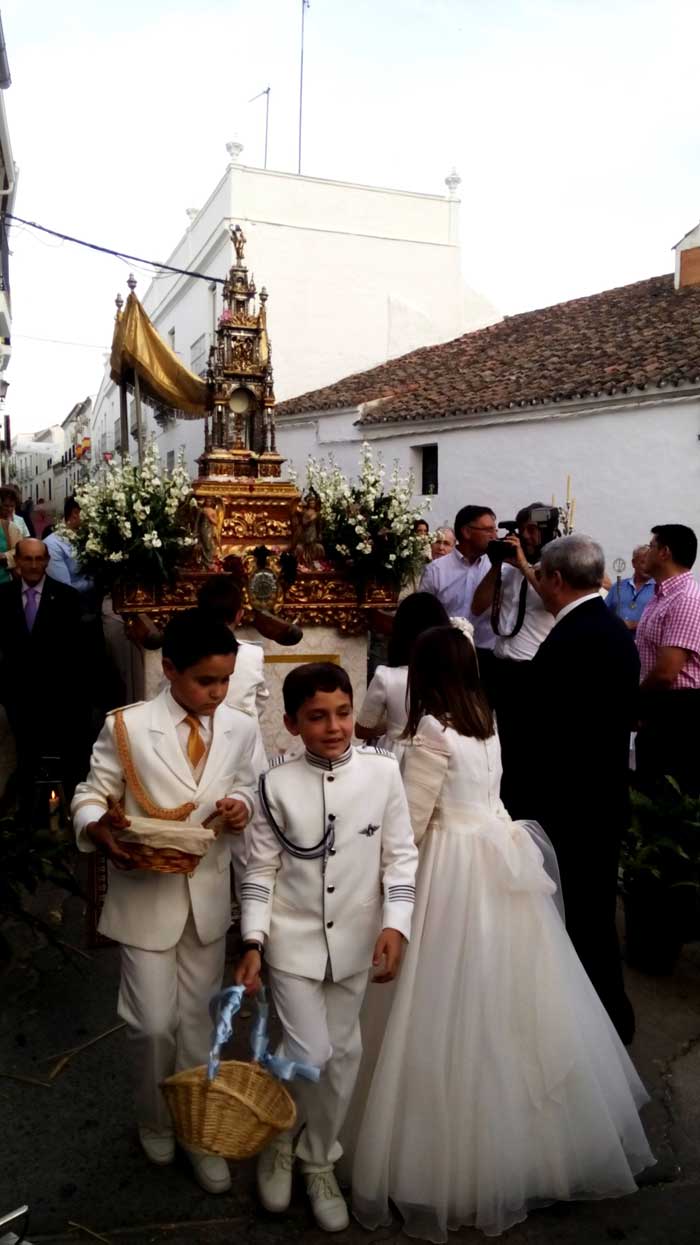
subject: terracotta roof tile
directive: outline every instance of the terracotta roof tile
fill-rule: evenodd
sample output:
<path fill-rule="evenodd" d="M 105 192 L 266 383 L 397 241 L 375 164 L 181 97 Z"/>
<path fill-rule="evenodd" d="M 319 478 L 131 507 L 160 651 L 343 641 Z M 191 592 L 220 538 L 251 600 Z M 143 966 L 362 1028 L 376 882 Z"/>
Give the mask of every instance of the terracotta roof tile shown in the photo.
<path fill-rule="evenodd" d="M 633 389 L 696 382 L 700 377 L 700 285 L 675 291 L 672 275 L 666 275 L 505 319 L 499 323 L 436 346 L 423 348 L 315 391 L 285 401 L 276 408 L 279 416 L 372 404 L 362 412 L 362 424 L 443 418 L 618 393 Z"/>

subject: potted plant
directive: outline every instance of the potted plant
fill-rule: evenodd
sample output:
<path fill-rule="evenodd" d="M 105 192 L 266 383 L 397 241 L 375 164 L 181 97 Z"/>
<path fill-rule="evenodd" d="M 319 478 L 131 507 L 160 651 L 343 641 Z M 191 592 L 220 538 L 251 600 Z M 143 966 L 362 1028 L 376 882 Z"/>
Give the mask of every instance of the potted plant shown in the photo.
<path fill-rule="evenodd" d="M 631 824 L 623 840 L 621 855 L 621 876 L 626 932 L 626 960 L 632 966 L 650 974 L 666 975 L 673 971 L 684 942 L 695 934 L 700 910 L 700 800 L 684 794 L 674 779 L 666 777 L 657 791 L 649 793 L 633 790 Z"/>

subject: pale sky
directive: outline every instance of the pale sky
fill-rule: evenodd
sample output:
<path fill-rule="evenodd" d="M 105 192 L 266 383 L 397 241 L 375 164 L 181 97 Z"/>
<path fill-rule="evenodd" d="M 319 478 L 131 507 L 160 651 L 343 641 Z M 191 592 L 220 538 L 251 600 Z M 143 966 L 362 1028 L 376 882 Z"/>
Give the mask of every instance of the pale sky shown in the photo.
<path fill-rule="evenodd" d="M 465 280 L 507 314 L 531 309 L 672 270 L 672 245 L 700 219 L 700 141 L 694 49 L 700 45 L 700 4 L 693 0 L 312 0 L 306 18 L 303 172 L 318 176 L 444 194 L 444 178 L 454 165 L 463 178 L 461 219 Z M 185 208 L 201 206 L 227 167 L 226 141 L 238 136 L 245 145 L 242 162 L 262 165 L 265 101 L 246 102 L 269 84 L 272 88 L 268 168 L 296 171 L 300 0 L 31 0 L 0 3 L 13 85 L 4 94 L 15 160 L 21 170 L 15 213 L 61 231 L 155 259 L 166 259 L 187 225 Z M 115 293 L 124 288 L 130 264 L 14 229 L 10 233 L 13 341 L 6 406 L 17 434 L 62 421 L 76 402 L 96 393 L 112 331 Z M 137 271 L 142 296 L 150 277 Z M 53 346 L 37 337 L 79 344 Z"/>

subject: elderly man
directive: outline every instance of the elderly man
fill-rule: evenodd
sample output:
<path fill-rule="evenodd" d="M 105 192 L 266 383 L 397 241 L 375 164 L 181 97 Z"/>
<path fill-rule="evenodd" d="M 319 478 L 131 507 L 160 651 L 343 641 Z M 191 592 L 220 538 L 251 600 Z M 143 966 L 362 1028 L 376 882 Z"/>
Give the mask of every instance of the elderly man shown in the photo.
<path fill-rule="evenodd" d="M 636 631 L 643 612 L 654 596 L 654 584 L 647 567 L 648 545 L 640 545 L 634 548 L 632 556 L 633 576 L 619 580 L 611 586 L 606 598 L 606 606 L 616 614 L 632 632 Z"/>
<path fill-rule="evenodd" d="M 17 747 L 20 808 L 22 814 L 30 813 L 32 788 L 42 756 L 58 757 L 68 798 L 89 756 L 89 730 L 84 691 L 86 684 L 79 644 L 80 600 L 77 591 L 47 577 L 49 558 L 45 543 L 34 538 L 21 539 L 15 547 L 15 567 L 18 577 L 11 583 L 0 586 L 0 698 L 5 706 Z"/>
<path fill-rule="evenodd" d="M 605 568 L 603 549 L 588 536 L 574 535 L 554 540 L 544 548 L 538 573 L 539 593 L 556 623 L 532 660 L 531 696 L 523 707 L 521 739 L 530 756 L 531 816 L 541 821 L 558 855 L 567 928 L 577 952 L 623 1042 L 630 1043 L 634 1034 L 634 1013 L 625 993 L 615 921 L 620 840 L 628 822 L 628 765 L 629 737 L 636 710 L 639 664 L 634 640 L 621 622 L 607 609 L 599 594 Z"/>
<path fill-rule="evenodd" d="M 439 527 L 435 532 L 431 546 L 431 559 L 435 560 L 448 554 L 454 549 L 456 541 L 454 530 L 450 527 Z"/>
<path fill-rule="evenodd" d="M 637 630 L 636 639 L 641 661 L 640 729 L 636 741 L 637 765 L 641 782 L 647 786 L 668 774 L 675 777 L 687 794 L 700 795 L 700 769 L 697 756 L 698 731 L 700 726 L 700 588 L 691 571 L 697 557 L 697 539 L 693 530 L 683 525 L 669 524 L 654 527 L 646 558 L 646 566 L 655 583 L 654 595 Z"/>

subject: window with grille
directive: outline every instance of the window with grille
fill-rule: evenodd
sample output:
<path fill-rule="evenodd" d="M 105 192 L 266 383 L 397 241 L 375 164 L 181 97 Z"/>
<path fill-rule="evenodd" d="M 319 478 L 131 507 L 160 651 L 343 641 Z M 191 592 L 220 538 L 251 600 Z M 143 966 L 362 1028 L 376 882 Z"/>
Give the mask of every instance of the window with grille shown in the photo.
<path fill-rule="evenodd" d="M 421 493 L 426 496 L 438 494 L 438 448 L 437 444 L 421 446 L 419 450 L 421 465 Z"/>

